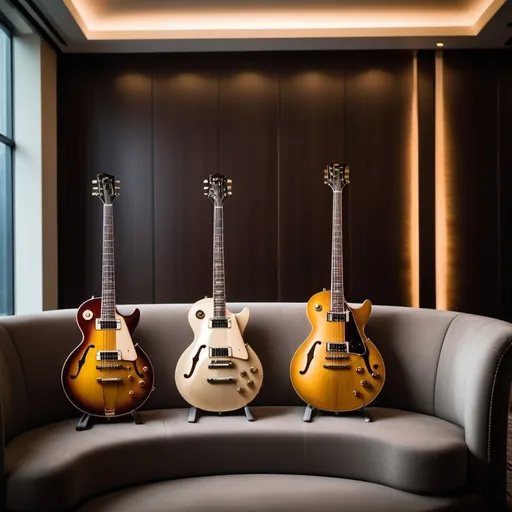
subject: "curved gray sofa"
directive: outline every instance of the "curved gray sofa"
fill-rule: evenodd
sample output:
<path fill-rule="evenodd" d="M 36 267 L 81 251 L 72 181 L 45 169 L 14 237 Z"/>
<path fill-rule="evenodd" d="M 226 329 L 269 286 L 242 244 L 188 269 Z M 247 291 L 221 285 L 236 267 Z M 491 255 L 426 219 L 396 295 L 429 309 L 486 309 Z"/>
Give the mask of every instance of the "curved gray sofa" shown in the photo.
<path fill-rule="evenodd" d="M 263 389 L 251 406 L 256 421 L 248 422 L 242 413 L 221 415 L 201 414 L 196 424 L 187 423 L 188 406 L 179 396 L 174 383 L 174 370 L 177 359 L 193 338 L 186 318 L 190 305 L 141 305 L 141 320 L 134 337 L 154 362 L 157 388 L 141 411 L 143 425 L 136 425 L 130 420 L 95 424 L 91 430 L 76 432 L 78 413 L 68 402 L 60 388 L 60 371 L 66 356 L 81 340 L 75 321 L 75 310 L 62 310 L 27 316 L 6 317 L 0 320 L 0 393 L 4 442 L 2 452 L 4 510 L 11 512 L 68 511 L 142 511 L 146 512 L 185 511 L 366 511 L 503 510 L 505 500 L 507 411 L 512 368 L 512 325 L 498 320 L 453 312 L 376 305 L 366 331 L 383 355 L 388 378 L 381 394 L 369 410 L 373 421 L 366 424 L 360 414 L 337 415 L 318 414 L 310 424 L 302 421 L 304 405 L 293 390 L 289 378 L 289 364 L 293 353 L 309 332 L 304 303 L 231 304 L 233 312 L 249 305 L 251 315 L 245 338 L 261 358 L 265 373 Z M 133 308 L 125 305 L 120 312 L 130 312 Z"/>

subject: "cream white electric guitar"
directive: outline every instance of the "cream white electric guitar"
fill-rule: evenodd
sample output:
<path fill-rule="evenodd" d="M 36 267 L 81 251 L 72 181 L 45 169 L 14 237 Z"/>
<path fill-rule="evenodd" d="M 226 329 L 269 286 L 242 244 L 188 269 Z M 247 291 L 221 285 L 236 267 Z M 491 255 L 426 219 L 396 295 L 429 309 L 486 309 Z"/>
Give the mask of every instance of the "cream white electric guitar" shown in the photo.
<path fill-rule="evenodd" d="M 214 204 L 213 261 L 213 298 L 206 298 L 196 302 L 189 312 L 188 319 L 194 334 L 194 340 L 181 356 L 176 366 L 175 379 L 178 390 L 184 399 L 196 409 L 213 412 L 228 412 L 245 407 L 253 400 L 260 390 L 263 379 L 263 370 L 259 358 L 250 346 L 244 342 L 243 336 L 249 317 L 249 311 L 246 307 L 239 314 L 234 314 L 226 308 L 223 235 L 223 204 L 226 197 L 231 194 L 231 181 L 221 174 L 213 174 L 205 181 L 204 193 Z M 250 413 L 246 407 L 246 415 L 251 420 Z M 195 421 L 195 416 L 189 416 L 189 421 Z"/>

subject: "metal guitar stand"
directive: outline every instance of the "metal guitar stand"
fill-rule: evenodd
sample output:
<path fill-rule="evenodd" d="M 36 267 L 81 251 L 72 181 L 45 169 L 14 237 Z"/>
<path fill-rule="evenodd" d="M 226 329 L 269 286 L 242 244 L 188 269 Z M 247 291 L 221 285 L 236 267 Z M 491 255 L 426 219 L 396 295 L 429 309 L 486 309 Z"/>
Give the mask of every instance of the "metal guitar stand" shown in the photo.
<path fill-rule="evenodd" d="M 79 420 L 76 427 L 76 431 L 82 431 L 91 429 L 94 425 L 94 421 L 98 421 L 100 418 L 93 417 L 85 412 Z M 138 425 L 143 424 L 139 411 L 134 411 L 130 413 L 134 422 L 134 424 Z M 106 417 L 107 422 L 111 422 L 113 418 Z"/>
<path fill-rule="evenodd" d="M 308 404 L 307 404 L 304 412 L 303 419 L 304 422 L 312 422 L 316 409 L 312 406 Z M 363 416 L 364 421 L 368 423 L 372 421 L 372 420 L 367 407 L 362 407 L 359 411 Z M 337 416 L 341 413 L 333 413 Z"/>
<path fill-rule="evenodd" d="M 191 423 L 196 423 L 198 419 L 198 412 L 201 410 L 195 407 L 190 407 L 188 417 L 188 422 Z M 249 422 L 251 422 L 255 421 L 255 419 L 248 405 L 244 406 L 244 412 L 246 417 Z M 220 412 L 217 414 L 221 415 L 224 413 Z"/>

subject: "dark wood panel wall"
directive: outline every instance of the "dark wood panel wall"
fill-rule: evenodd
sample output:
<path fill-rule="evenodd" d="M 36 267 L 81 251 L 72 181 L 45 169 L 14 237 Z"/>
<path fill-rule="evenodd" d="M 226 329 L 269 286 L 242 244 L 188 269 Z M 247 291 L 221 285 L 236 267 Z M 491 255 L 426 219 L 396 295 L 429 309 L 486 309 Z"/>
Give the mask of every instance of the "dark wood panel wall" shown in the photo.
<path fill-rule="evenodd" d="M 212 204 L 202 195 L 203 178 L 220 171 L 233 179 L 233 195 L 225 202 L 225 245 L 228 301 L 305 301 L 314 293 L 330 286 L 331 215 L 332 193 L 323 183 L 323 167 L 332 161 L 346 161 L 351 167 L 351 182 L 344 192 L 344 244 L 347 299 L 357 302 L 369 297 L 376 304 L 412 304 L 410 217 L 411 177 L 415 176 L 410 154 L 414 101 L 417 97 L 419 213 L 419 298 L 422 307 L 435 307 L 435 78 L 434 51 L 417 54 L 417 88 L 414 92 L 412 52 L 309 52 L 163 55 L 64 55 L 59 62 L 59 279 L 61 307 L 73 307 L 100 290 L 101 236 L 101 203 L 90 195 L 90 181 L 99 172 L 114 173 L 121 182 L 121 194 L 115 207 L 117 303 L 191 302 L 211 293 Z M 452 190 L 450 227 L 453 262 L 450 304 L 454 309 L 512 318 L 512 274 L 507 264 L 512 257 L 508 234 L 512 228 L 512 212 L 507 192 L 512 186 L 512 62 L 505 53 L 445 52 L 444 94 Z"/>

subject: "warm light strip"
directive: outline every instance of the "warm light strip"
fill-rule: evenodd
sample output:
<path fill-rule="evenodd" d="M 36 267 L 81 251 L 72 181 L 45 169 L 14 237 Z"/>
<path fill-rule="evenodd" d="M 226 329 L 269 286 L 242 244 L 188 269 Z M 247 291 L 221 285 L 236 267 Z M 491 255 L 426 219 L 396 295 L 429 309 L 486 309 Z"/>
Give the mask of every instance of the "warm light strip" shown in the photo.
<path fill-rule="evenodd" d="M 437 309 L 448 309 L 448 254 L 447 181 L 447 175 L 445 151 L 445 123 L 444 100 L 443 67 L 443 51 L 437 51 L 435 59 L 435 244 L 436 304 Z"/>
<path fill-rule="evenodd" d="M 487 0 L 473 1 L 471 7 L 452 9 L 445 7 L 412 6 L 408 10 L 389 7 L 378 9 L 358 8 L 330 9 L 320 4 L 311 9 L 289 9 L 274 7 L 268 10 L 253 4 L 242 8 L 234 2 L 232 9 L 228 5 L 213 7 L 207 10 L 188 9 L 178 8 L 179 2 L 170 2 L 166 9 L 149 8 L 124 9 L 121 5 L 117 10 L 105 8 L 91 0 L 63 0 L 65 4 L 88 39 L 141 39 L 181 38 L 286 37 L 372 37 L 427 36 L 475 36 L 506 0 Z"/>
<path fill-rule="evenodd" d="M 418 63 L 416 52 L 413 57 L 412 82 L 411 131 L 410 129 L 410 182 L 409 191 L 410 195 L 409 206 L 409 245 L 411 272 L 410 292 L 411 296 L 410 302 L 413 307 L 419 307 L 420 303 L 420 281 L 419 258 L 419 140 L 418 133 L 419 129 L 418 108 Z"/>

